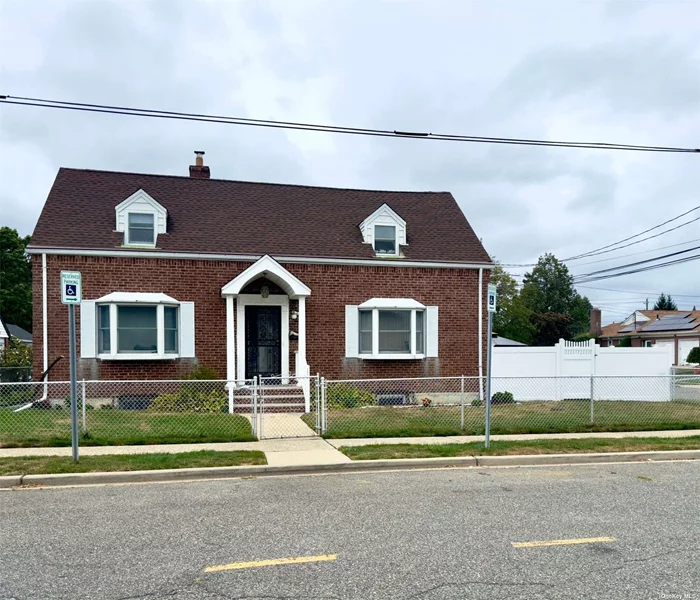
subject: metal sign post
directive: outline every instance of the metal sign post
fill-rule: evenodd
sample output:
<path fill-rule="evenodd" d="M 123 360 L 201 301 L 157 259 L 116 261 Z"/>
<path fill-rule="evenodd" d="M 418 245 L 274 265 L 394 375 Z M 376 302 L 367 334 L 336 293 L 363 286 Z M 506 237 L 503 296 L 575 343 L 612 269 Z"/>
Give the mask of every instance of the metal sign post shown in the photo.
<path fill-rule="evenodd" d="M 74 462 L 78 462 L 79 458 L 78 435 L 78 406 L 76 360 L 75 310 L 75 305 L 80 303 L 82 295 L 81 272 L 75 272 L 61 271 L 61 302 L 68 305 L 69 313 L 69 345 L 70 367 L 70 397 L 71 419 L 72 457 Z"/>
<path fill-rule="evenodd" d="M 493 284 L 488 284 L 488 300 L 487 304 L 488 314 L 488 331 L 487 362 L 486 400 L 485 431 L 485 448 L 490 448 L 491 413 L 491 379 L 492 357 L 492 349 L 493 345 L 492 336 L 492 323 L 493 315 L 496 311 L 497 302 L 496 299 L 496 286 Z"/>

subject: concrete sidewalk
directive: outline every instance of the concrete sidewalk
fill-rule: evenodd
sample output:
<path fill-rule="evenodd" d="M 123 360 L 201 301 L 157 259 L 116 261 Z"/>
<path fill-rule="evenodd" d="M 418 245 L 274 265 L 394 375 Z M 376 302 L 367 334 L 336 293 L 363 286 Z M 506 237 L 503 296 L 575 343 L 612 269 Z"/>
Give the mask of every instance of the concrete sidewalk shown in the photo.
<path fill-rule="evenodd" d="M 336 449 L 343 446 L 356 446 L 380 444 L 453 444 L 484 441 L 484 436 L 451 436 L 447 437 L 372 438 L 324 440 L 318 437 L 271 439 L 254 442 L 144 445 L 124 446 L 81 446 L 79 456 L 117 455 L 161 453 L 178 453 L 205 450 L 223 451 L 246 450 L 258 450 L 264 452 L 269 466 L 299 466 L 330 465 L 350 462 L 349 458 Z M 497 435 L 490 436 L 492 440 L 577 439 L 600 438 L 653 437 L 678 438 L 700 435 L 700 430 L 671 430 L 669 431 L 581 433 Z M 43 448 L 0 448 L 0 458 L 35 456 L 71 456 L 71 447 L 47 447 Z"/>

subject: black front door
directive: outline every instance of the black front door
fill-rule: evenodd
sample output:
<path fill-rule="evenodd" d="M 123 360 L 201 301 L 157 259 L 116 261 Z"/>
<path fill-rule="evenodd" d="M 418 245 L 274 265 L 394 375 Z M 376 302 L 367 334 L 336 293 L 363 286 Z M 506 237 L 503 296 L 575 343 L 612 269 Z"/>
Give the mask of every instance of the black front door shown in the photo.
<path fill-rule="evenodd" d="M 255 376 L 262 377 L 273 377 L 281 375 L 281 306 L 246 306 L 245 309 L 246 379 L 250 379 Z"/>

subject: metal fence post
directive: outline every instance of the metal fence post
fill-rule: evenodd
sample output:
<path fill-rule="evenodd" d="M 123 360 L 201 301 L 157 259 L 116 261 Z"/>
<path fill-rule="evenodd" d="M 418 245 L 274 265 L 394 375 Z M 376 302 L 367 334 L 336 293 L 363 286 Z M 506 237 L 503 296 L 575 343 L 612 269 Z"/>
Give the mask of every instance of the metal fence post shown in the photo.
<path fill-rule="evenodd" d="M 260 439 L 258 428 L 258 405 L 257 407 L 258 393 L 257 384 L 258 380 L 257 376 L 253 376 L 253 381 L 252 409 L 252 418 L 253 434 Z"/>
<path fill-rule="evenodd" d="M 82 428 L 83 434 L 87 434 L 86 413 L 86 383 L 84 378 L 81 383 L 82 391 Z"/>
<path fill-rule="evenodd" d="M 315 379 L 315 397 L 316 427 L 316 432 L 320 434 L 321 426 L 321 409 L 320 386 L 320 375 L 318 372 Z"/>
<path fill-rule="evenodd" d="M 326 381 L 324 376 L 321 379 L 321 434 L 325 434 L 327 430 L 327 417 L 326 396 L 327 386 Z"/>
<path fill-rule="evenodd" d="M 465 383 L 464 379 L 464 375 L 462 375 L 460 381 L 461 381 L 460 390 L 460 429 L 464 431 L 465 421 L 465 404 L 464 383 Z"/>
<path fill-rule="evenodd" d="M 592 374 L 590 377 L 590 424 L 593 425 L 594 423 L 594 377 Z"/>

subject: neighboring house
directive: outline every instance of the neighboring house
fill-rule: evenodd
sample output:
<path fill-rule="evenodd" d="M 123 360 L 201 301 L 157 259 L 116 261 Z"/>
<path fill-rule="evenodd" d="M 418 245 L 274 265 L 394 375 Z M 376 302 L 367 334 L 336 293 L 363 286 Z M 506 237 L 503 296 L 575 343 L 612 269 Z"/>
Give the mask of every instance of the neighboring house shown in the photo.
<path fill-rule="evenodd" d="M 600 328 L 596 336 L 601 346 L 618 346 L 624 337 L 630 337 L 632 347 L 655 346 L 672 346 L 674 354 L 674 364 L 679 365 L 686 364 L 687 357 L 691 349 L 700 345 L 700 311 L 685 311 L 637 310 L 623 321 L 611 323 Z"/>
<path fill-rule="evenodd" d="M 0 351 L 5 349 L 9 343 L 9 333 L 0 315 Z"/>
<path fill-rule="evenodd" d="M 28 346 L 32 346 L 32 334 L 20 327 L 12 324 L 6 324 L 6 328 L 8 332 L 10 337 L 14 337 L 20 340 L 24 344 Z"/>
<path fill-rule="evenodd" d="M 200 153 L 188 177 L 60 168 L 27 250 L 32 255 L 35 340 L 35 377 L 58 355 L 68 353 L 68 309 L 60 303 L 60 270 L 81 271 L 83 301 L 78 311 L 78 376 L 93 379 L 179 378 L 197 363 L 212 366 L 223 379 L 240 380 L 261 376 L 287 377 L 318 373 L 331 378 L 357 378 L 477 375 L 486 342 L 486 289 L 493 264 L 450 192 L 400 192 L 342 189 L 210 179 Z M 52 380 L 68 378 L 68 361 L 62 361 L 51 375 Z"/>
<path fill-rule="evenodd" d="M 492 342 L 495 347 L 507 347 L 526 346 L 526 344 L 513 340 L 503 337 L 494 334 L 492 338 Z"/>

